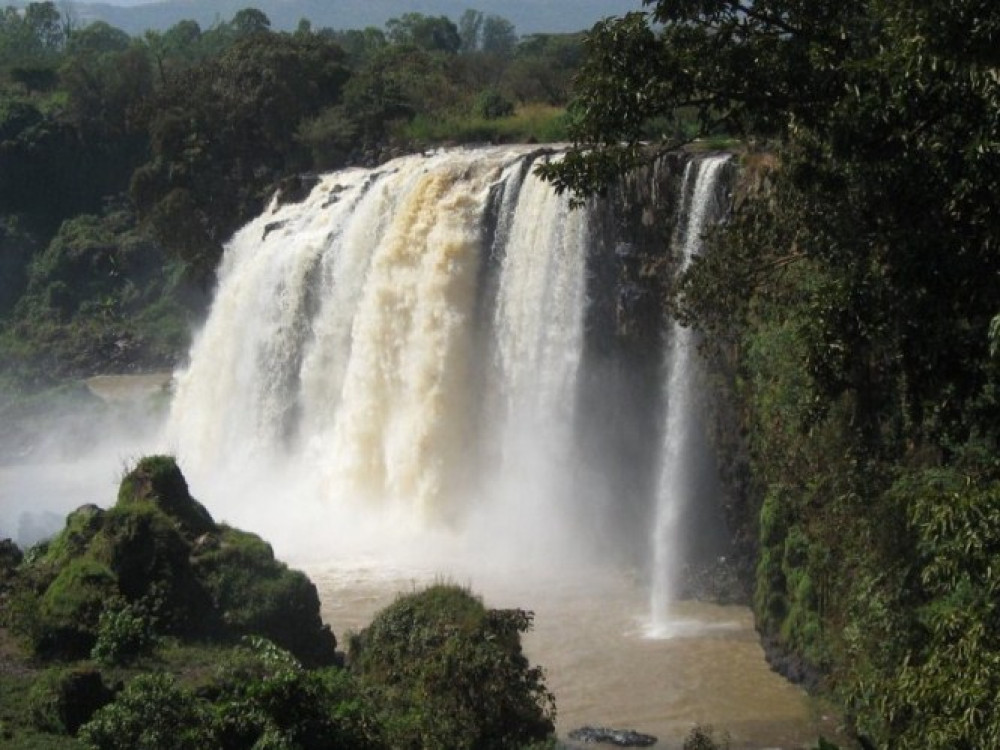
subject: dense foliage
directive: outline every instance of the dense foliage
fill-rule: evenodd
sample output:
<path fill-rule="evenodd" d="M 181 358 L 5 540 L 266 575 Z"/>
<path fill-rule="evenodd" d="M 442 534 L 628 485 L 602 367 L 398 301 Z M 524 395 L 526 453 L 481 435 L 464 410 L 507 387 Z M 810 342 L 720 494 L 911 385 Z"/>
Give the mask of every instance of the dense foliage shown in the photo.
<path fill-rule="evenodd" d="M 572 120 L 577 147 L 566 161 L 545 171 L 560 189 L 592 191 L 657 152 L 724 131 L 746 142 L 733 217 L 681 283 L 679 313 L 706 333 L 706 353 L 729 378 L 728 396 L 739 434 L 722 434 L 727 450 L 750 464 L 742 524 L 756 528 L 756 611 L 764 635 L 808 663 L 841 695 L 862 733 L 880 747 L 987 748 L 1000 744 L 1000 724 L 993 709 L 1000 671 L 994 580 L 1000 546 L 996 525 L 998 481 L 997 314 L 1000 309 L 1000 215 L 993 209 L 1000 179 L 1000 81 L 996 74 L 1000 11 L 993 3 L 872 0 L 803 3 L 796 0 L 677 2 L 648 0 L 649 11 L 602 23 L 589 37 Z M 694 111 L 697 131 L 677 126 Z"/>
<path fill-rule="evenodd" d="M 542 669 L 530 666 L 521 649 L 520 635 L 531 627 L 531 614 L 520 610 L 489 610 L 465 589 L 450 585 L 437 585 L 415 594 L 404 596 L 377 615 L 370 626 L 352 639 L 349 658 L 363 685 L 369 686 L 383 723 L 387 744 L 395 748 L 518 748 L 542 741 L 554 732 L 555 701 L 544 685 Z"/>

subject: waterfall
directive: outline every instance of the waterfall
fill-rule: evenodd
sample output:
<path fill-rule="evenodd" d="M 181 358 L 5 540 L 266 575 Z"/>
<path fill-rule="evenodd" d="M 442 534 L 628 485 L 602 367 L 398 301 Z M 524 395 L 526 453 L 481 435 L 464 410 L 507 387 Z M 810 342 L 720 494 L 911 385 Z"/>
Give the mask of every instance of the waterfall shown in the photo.
<path fill-rule="evenodd" d="M 600 558 L 600 551 L 634 547 L 636 508 L 650 508 L 654 450 L 634 446 L 656 444 L 655 421 L 646 415 L 663 397 L 655 392 L 657 356 L 633 357 L 637 349 L 659 348 L 657 335 L 629 339 L 638 330 L 650 330 L 650 304 L 661 295 L 640 288 L 667 249 L 651 241 L 653 216 L 676 199 L 675 169 L 654 170 L 648 204 L 632 220 L 619 214 L 616 203 L 595 199 L 578 209 L 532 173 L 536 159 L 561 157 L 546 150 L 517 146 L 451 150 L 399 158 L 375 169 L 351 169 L 325 175 L 302 203 L 273 205 L 236 234 L 226 248 L 215 298 L 206 323 L 194 340 L 187 369 L 177 373 L 166 438 L 196 490 L 212 500 L 224 518 L 264 532 L 280 548 L 286 544 L 299 552 L 310 538 L 320 555 L 369 540 L 377 555 L 394 546 L 441 548 L 452 545 L 499 568 L 516 563 L 544 567 Z M 691 201 L 685 236 L 697 243 L 705 211 L 702 181 L 722 163 L 706 159 Z M 625 296 L 597 289 L 616 262 L 630 265 Z M 597 367 L 594 340 L 618 337 L 632 343 L 604 348 Z M 646 239 L 618 241 L 630 222 L 642 224 Z M 680 331 L 673 347 L 680 353 L 687 333 Z M 671 402 L 685 387 L 669 387 Z M 626 503 L 631 526 L 621 519 Z"/>
<path fill-rule="evenodd" d="M 322 504 L 395 514 L 403 525 L 458 521 L 484 505 L 526 501 L 525 512 L 566 500 L 559 478 L 570 473 L 575 378 L 581 363 L 587 252 L 587 210 L 575 210 L 529 170 L 539 149 L 515 147 L 452 151 L 401 158 L 375 170 L 349 170 L 324 176 L 302 204 L 272 205 L 228 243 L 210 316 L 192 347 L 189 367 L 177 375 L 167 439 L 193 477 L 229 474 L 251 495 L 261 484 L 248 478 L 272 469 L 315 478 L 309 490 Z M 484 316 L 478 308 L 485 278 L 495 289 L 494 309 Z M 233 512 L 243 514 L 256 502 L 246 497 Z M 486 218 L 491 208 L 499 214 L 492 226 Z M 520 522 L 507 513 L 512 528 Z"/>
<path fill-rule="evenodd" d="M 695 343 L 690 329 L 674 321 L 667 351 L 664 401 L 665 411 L 660 466 L 651 544 L 653 557 L 650 636 L 667 638 L 671 634 L 670 605 L 677 598 L 678 577 L 685 558 L 684 542 L 685 526 L 683 522 L 685 513 L 698 491 L 694 433 L 698 416 L 696 387 L 698 371 Z M 722 167 L 729 160 L 729 156 L 717 156 L 687 163 L 683 180 L 682 222 L 677 244 L 681 247 L 681 272 L 701 250 L 705 230 L 717 217 L 712 211 Z"/>

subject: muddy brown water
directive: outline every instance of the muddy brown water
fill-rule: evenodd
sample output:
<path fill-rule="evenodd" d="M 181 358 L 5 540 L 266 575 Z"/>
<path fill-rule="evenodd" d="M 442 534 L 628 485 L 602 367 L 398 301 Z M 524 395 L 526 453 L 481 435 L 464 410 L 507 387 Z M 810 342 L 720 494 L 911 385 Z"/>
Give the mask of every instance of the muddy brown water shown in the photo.
<path fill-rule="evenodd" d="M 346 633 L 364 628 L 375 613 L 398 596 L 435 581 L 448 580 L 470 586 L 491 607 L 518 607 L 534 611 L 534 629 L 523 641 L 530 661 L 543 666 L 557 703 L 557 731 L 563 740 L 572 729 L 589 725 L 635 730 L 661 738 L 656 748 L 679 748 L 694 725 L 715 726 L 717 734 L 728 732 L 733 748 L 813 748 L 819 735 L 844 743 L 837 718 L 802 690 L 768 669 L 748 608 L 689 602 L 677 603 L 666 637 L 653 638 L 644 616 L 649 606 L 641 586 L 627 576 L 605 575 L 582 582 L 507 580 L 495 577 L 464 580 L 438 573 L 339 563 L 305 568 L 319 588 L 324 617 L 346 646 Z"/>

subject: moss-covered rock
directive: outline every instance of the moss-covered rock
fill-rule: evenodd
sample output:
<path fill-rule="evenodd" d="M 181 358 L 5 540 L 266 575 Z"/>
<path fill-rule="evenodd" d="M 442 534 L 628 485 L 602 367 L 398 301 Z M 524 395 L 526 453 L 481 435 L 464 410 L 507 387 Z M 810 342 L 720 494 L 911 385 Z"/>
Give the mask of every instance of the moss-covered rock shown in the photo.
<path fill-rule="evenodd" d="M 109 567 L 117 577 L 119 593 L 128 601 L 149 600 L 155 614 L 166 633 L 198 634 L 210 630 L 214 618 L 211 600 L 196 576 L 189 561 L 191 545 L 175 522 L 152 503 L 134 501 L 119 505 L 107 512 L 104 526 L 94 538 L 88 552 L 91 556 Z"/>
<path fill-rule="evenodd" d="M 275 559 L 271 546 L 256 535 L 216 524 L 204 506 L 193 498 L 173 457 L 153 456 L 142 459 L 122 480 L 116 505 L 106 512 L 95 506 L 84 506 L 68 516 L 64 530 L 21 566 L 17 594 L 16 630 L 28 635 L 39 656 L 71 658 L 88 656 L 96 642 L 100 617 L 109 607 L 137 607 L 152 622 L 151 643 L 158 633 L 234 640 L 246 635 L 266 636 L 309 666 L 336 663 L 336 638 L 321 620 L 319 599 L 315 586 L 303 575 Z"/>
<path fill-rule="evenodd" d="M 46 657 L 79 658 L 87 656 L 95 643 L 99 618 L 104 604 L 117 592 L 117 581 L 113 572 L 107 567 L 92 559 L 84 557 L 69 562 L 46 589 L 40 600 L 33 630 L 33 644 L 36 652 Z"/>
<path fill-rule="evenodd" d="M 105 511 L 92 503 L 80 507 L 68 515 L 63 530 L 46 544 L 44 555 L 44 563 L 58 567 L 85 553 L 91 541 L 103 525 Z"/>
<path fill-rule="evenodd" d="M 201 538 L 192 557 L 194 568 L 209 594 L 224 626 L 236 634 L 256 634 L 263 635 L 294 654 L 307 665 L 330 664 L 336 660 L 336 640 L 328 627 L 324 626 L 319 615 L 320 601 L 315 587 L 302 572 L 292 570 L 274 558 L 272 547 L 255 534 L 223 526 L 217 536 Z"/>
<path fill-rule="evenodd" d="M 133 470 L 124 476 L 119 489 L 117 507 L 125 507 L 135 504 L 151 503 L 179 524 L 185 535 L 192 537 L 217 530 L 216 525 L 206 508 L 191 496 L 185 479 L 173 457 L 158 455 L 142 458 Z"/>

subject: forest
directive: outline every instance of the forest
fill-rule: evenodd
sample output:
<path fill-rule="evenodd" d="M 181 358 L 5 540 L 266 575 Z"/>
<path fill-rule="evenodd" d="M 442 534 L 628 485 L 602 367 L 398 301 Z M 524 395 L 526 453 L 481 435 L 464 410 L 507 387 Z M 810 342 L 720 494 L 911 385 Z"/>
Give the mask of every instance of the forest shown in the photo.
<path fill-rule="evenodd" d="M 732 213 L 685 275 L 670 305 L 700 336 L 716 399 L 714 439 L 734 501 L 729 520 L 751 572 L 756 623 L 776 666 L 840 703 L 862 747 L 986 749 L 1000 744 L 1000 460 L 1000 211 L 1000 10 L 990 0 L 698 0 L 646 0 L 643 11 L 604 21 L 585 34 L 520 36 L 507 20 L 471 11 L 455 21 L 410 12 L 379 29 L 271 31 L 267 15 L 250 8 L 207 30 L 190 21 L 136 38 L 100 22 L 76 29 L 49 1 L 0 12 L 0 415 L 16 415 L 31 394 L 91 372 L 172 366 L 186 349 L 190 322 L 204 313 L 225 240 L 275 193 L 299 196 L 315 171 L 363 164 L 437 143 L 570 140 L 568 156 L 541 169 L 557 189 L 584 198 L 661 155 L 709 139 L 730 139 L 741 165 Z M 504 632 L 521 631 L 522 621 L 505 621 Z"/>

